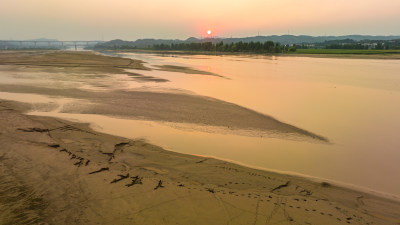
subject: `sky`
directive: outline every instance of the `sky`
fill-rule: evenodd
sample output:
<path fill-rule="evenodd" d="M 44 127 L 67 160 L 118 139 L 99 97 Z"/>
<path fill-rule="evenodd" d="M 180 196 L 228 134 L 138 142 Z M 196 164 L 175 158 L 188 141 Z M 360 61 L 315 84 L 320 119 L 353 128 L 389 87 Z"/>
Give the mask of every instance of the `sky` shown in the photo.
<path fill-rule="evenodd" d="M 400 0 L 0 0 L 0 40 L 22 40 L 38 38 L 54 38 L 60 40 L 110 40 L 114 39 L 133 40 L 144 38 L 183 39 L 190 37 L 208 37 L 207 31 L 212 30 L 211 36 L 226 37 L 244 37 L 260 35 L 281 35 L 285 34 L 322 36 L 329 35 L 348 35 L 352 34 L 375 35 L 400 35 Z"/>

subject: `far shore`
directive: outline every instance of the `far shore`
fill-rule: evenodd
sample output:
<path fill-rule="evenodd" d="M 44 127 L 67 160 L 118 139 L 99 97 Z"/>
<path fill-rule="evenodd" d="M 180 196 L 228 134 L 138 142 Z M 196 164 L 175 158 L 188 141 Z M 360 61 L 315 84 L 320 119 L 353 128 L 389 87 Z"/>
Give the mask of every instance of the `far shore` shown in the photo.
<path fill-rule="evenodd" d="M 90 51 L 107 53 L 105 52 L 114 53 L 143 53 L 158 54 L 181 55 L 206 55 L 225 56 L 264 57 L 302 57 L 325 58 L 334 58 L 357 59 L 379 59 L 396 60 L 400 59 L 400 50 L 388 50 L 388 53 L 372 50 L 365 50 L 365 53 L 356 53 L 361 50 L 356 50 L 353 52 L 350 50 L 346 50 L 334 51 L 330 52 L 331 49 L 314 49 L 317 51 L 302 51 L 300 50 L 295 52 L 279 53 L 267 53 L 269 54 L 261 53 L 239 52 L 197 51 L 188 51 L 166 50 L 137 49 L 129 49 L 107 50 L 91 50 Z M 20 49 L 22 50 L 14 49 L 8 50 L 0 49 L 0 53 L 21 52 L 48 52 L 52 51 L 55 52 L 66 50 L 54 49 Z M 311 49 L 304 49 L 307 50 L 313 50 Z"/>
<path fill-rule="evenodd" d="M 158 50 L 136 49 L 130 49 L 124 50 L 94 50 L 101 52 L 127 53 L 144 53 L 159 54 L 182 55 L 205 55 L 228 56 L 246 56 L 255 57 L 259 56 L 276 57 L 302 57 L 325 58 L 335 58 L 358 59 L 384 59 L 395 60 L 400 59 L 400 51 L 397 53 L 375 53 L 361 54 L 347 53 L 345 49 L 343 53 L 328 53 L 308 52 L 310 53 L 300 52 L 277 53 L 271 54 L 263 54 L 243 52 L 226 52 L 204 51 L 187 51 L 165 50 Z"/>

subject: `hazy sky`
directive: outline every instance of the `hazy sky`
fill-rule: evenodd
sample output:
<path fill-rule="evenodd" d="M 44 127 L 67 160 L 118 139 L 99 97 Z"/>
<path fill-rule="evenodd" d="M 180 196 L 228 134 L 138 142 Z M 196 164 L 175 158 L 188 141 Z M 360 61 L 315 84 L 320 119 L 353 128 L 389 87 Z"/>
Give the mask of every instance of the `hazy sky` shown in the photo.
<path fill-rule="evenodd" d="M 182 39 L 192 36 L 196 37 L 205 36 L 208 29 L 213 31 L 212 35 L 227 37 L 240 37 L 260 35 L 284 34 L 331 35 L 360 34 L 383 35 L 400 35 L 400 0 L 139 0 L 0 0 L 0 39 L 28 39 L 44 37 L 62 40 L 107 40 L 119 38 L 126 40 L 135 40 L 139 38 L 177 38 Z"/>

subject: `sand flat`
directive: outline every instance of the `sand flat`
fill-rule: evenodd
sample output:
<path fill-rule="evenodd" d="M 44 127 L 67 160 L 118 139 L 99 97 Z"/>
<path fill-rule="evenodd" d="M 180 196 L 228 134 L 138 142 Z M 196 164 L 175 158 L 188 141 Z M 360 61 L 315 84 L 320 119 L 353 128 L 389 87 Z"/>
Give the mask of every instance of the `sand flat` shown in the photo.
<path fill-rule="evenodd" d="M 181 123 L 191 123 L 200 125 L 224 127 L 230 129 L 234 132 L 237 130 L 252 130 L 260 132 L 267 132 L 267 135 L 283 138 L 297 138 L 301 140 L 329 143 L 328 139 L 317 134 L 280 121 L 272 117 L 235 104 L 208 97 L 181 93 L 166 93 L 142 91 L 123 91 L 101 92 L 94 92 L 76 89 L 62 89 L 22 85 L 4 85 L 0 84 L 0 91 L 14 93 L 31 93 L 49 96 L 78 99 L 83 99 L 88 101 L 92 104 L 75 102 L 63 105 L 61 113 L 95 114 L 134 119 L 140 118 L 155 121 L 163 121 Z"/>
<path fill-rule="evenodd" d="M 140 73 L 130 72 L 126 71 L 131 69 L 138 70 L 151 70 L 146 67 L 142 61 L 110 56 L 106 56 L 89 52 L 56 51 L 2 51 L 0 55 L 0 65 L 11 67 L 12 70 L 17 70 L 22 67 L 27 68 L 31 71 L 42 71 L 55 73 L 59 72 L 61 68 L 63 73 L 102 75 L 106 73 L 121 74 L 125 74 L 138 81 L 166 82 L 169 80 L 154 77 L 141 75 Z"/>

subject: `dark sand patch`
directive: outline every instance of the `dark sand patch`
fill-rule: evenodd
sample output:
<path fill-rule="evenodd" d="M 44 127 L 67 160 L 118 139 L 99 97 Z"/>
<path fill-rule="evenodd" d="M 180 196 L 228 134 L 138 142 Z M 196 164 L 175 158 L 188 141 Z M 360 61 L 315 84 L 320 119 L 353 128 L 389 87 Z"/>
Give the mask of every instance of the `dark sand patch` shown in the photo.
<path fill-rule="evenodd" d="M 215 73 L 210 72 L 196 69 L 188 67 L 171 65 L 156 65 L 154 66 L 160 69 L 158 70 L 172 72 L 177 72 L 189 74 L 193 74 L 208 75 L 220 77 L 225 78 L 224 76 L 219 75 Z"/>

